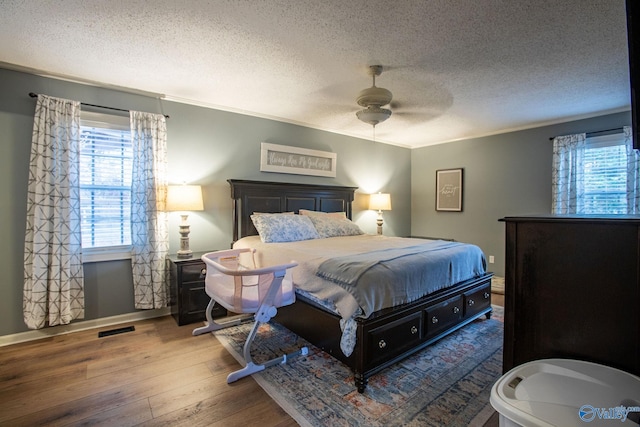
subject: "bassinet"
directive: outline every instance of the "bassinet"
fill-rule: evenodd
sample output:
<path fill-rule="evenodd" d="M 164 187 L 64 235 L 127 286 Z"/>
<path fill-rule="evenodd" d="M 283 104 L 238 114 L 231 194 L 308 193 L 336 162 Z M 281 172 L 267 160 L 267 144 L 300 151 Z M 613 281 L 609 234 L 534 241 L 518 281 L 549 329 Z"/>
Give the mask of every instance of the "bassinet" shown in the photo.
<path fill-rule="evenodd" d="M 193 336 L 237 325 L 248 316 L 237 316 L 214 322 L 211 312 L 217 302 L 232 313 L 253 314 L 255 321 L 244 345 L 243 354 L 246 365 L 243 369 L 231 373 L 226 379 L 229 383 L 278 363 L 286 363 L 287 358 L 300 354 L 308 354 L 305 346 L 299 351 L 273 359 L 258 365 L 253 362 L 250 352 L 251 344 L 261 323 L 266 323 L 278 313 L 276 308 L 295 303 L 295 294 L 290 269 L 296 266 L 296 262 L 263 268 L 256 268 L 254 258 L 255 249 L 243 248 L 206 253 L 202 258 L 207 268 L 205 287 L 207 295 L 211 298 L 206 310 L 207 325 L 193 330 Z"/>

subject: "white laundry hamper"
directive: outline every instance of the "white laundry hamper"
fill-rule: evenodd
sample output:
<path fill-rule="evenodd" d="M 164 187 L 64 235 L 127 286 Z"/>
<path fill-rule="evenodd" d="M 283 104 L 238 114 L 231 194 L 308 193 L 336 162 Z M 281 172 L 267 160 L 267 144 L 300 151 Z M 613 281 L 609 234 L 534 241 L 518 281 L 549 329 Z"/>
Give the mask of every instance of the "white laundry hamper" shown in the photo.
<path fill-rule="evenodd" d="M 546 359 L 526 363 L 512 369 L 501 377 L 492 387 L 490 402 L 499 414 L 501 427 L 530 426 L 540 427 L 557 426 L 567 427 L 576 426 L 588 427 L 595 426 L 637 426 L 640 419 L 640 378 L 623 371 L 595 363 L 568 359 Z"/>

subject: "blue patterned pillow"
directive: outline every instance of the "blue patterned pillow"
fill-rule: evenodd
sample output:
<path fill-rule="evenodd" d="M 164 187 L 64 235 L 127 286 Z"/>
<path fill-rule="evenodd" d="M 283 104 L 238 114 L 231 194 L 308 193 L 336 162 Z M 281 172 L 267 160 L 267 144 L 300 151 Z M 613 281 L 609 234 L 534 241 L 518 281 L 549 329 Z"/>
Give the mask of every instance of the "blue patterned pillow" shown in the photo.
<path fill-rule="evenodd" d="M 251 219 L 262 240 L 264 243 L 285 242 L 314 239 L 319 238 L 319 235 L 309 217 L 297 215 L 285 214 L 262 214 L 258 215 L 251 215 Z"/>
<path fill-rule="evenodd" d="M 312 222 L 321 238 L 343 236 L 360 235 L 365 233 L 358 227 L 358 225 L 347 219 L 336 218 L 326 215 L 311 216 L 308 216 Z"/>

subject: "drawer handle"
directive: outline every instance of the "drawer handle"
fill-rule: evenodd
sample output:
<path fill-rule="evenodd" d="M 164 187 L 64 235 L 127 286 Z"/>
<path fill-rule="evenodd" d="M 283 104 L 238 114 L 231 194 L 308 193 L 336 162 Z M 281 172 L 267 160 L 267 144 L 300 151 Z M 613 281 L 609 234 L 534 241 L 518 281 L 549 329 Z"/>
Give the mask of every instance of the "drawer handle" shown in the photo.
<path fill-rule="evenodd" d="M 490 293 L 489 292 L 485 292 L 484 294 L 484 298 L 487 299 L 490 297 Z"/>
<path fill-rule="evenodd" d="M 410 330 L 412 335 L 416 334 L 418 331 L 417 327 L 414 325 L 413 327 L 412 325 Z"/>
<path fill-rule="evenodd" d="M 201 276 L 206 276 L 206 272 L 207 272 L 206 268 L 202 268 L 201 273 L 200 272 Z"/>
<path fill-rule="evenodd" d="M 468 301 L 468 305 L 470 306 L 473 306 L 475 303 L 473 299 L 471 299 Z"/>
<path fill-rule="evenodd" d="M 380 340 L 378 344 L 378 345 L 380 349 L 384 349 L 386 346 L 387 345 L 385 341 L 384 340 Z"/>
<path fill-rule="evenodd" d="M 454 306 L 453 309 L 453 313 L 456 314 L 460 312 L 460 308 L 456 306 Z"/>
<path fill-rule="evenodd" d="M 439 319 L 435 316 L 433 316 L 431 320 L 431 321 L 433 324 L 437 324 L 439 321 Z"/>

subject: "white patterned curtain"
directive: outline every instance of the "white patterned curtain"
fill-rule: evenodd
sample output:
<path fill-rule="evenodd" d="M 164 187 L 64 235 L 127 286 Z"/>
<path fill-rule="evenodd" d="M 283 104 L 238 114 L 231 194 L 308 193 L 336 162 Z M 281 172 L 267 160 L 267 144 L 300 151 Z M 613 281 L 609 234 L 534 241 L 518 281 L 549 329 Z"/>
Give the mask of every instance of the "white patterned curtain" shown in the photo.
<path fill-rule="evenodd" d="M 584 189 L 584 176 L 582 167 L 584 152 L 586 145 L 586 133 L 572 135 L 560 136 L 553 139 L 552 189 L 552 213 L 557 214 L 573 214 L 582 212 Z"/>
<path fill-rule="evenodd" d="M 628 126 L 623 127 L 623 128 L 627 158 L 627 214 L 640 214 L 640 155 L 639 151 L 633 149 L 632 128 Z"/>
<path fill-rule="evenodd" d="M 131 111 L 130 116 L 134 155 L 131 204 L 132 264 L 135 305 L 136 309 L 154 309 L 168 306 L 169 294 L 166 284 L 166 269 L 165 258 L 168 252 L 168 239 L 166 213 L 164 211 L 167 187 L 166 168 L 166 121 L 163 115 Z"/>
<path fill-rule="evenodd" d="M 80 102 L 38 95 L 34 119 L 28 183 L 24 262 L 23 313 L 25 323 L 29 328 L 34 329 L 70 323 L 73 319 L 84 318 L 84 282 L 81 249 L 79 175 L 80 129 Z"/>

